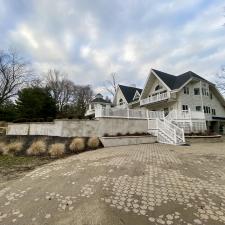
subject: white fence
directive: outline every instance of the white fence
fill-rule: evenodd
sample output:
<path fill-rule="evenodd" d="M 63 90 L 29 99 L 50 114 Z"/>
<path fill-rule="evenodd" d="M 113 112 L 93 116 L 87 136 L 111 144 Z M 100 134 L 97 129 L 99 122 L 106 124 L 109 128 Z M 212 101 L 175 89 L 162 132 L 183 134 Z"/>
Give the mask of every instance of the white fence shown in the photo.
<path fill-rule="evenodd" d="M 164 112 L 162 111 L 151 111 L 144 109 L 135 109 L 111 108 L 99 108 L 101 107 L 97 108 L 95 112 L 95 116 L 96 118 L 103 117 L 122 118 L 126 118 L 141 119 L 154 119 L 158 118 L 163 119 L 164 117 Z"/>

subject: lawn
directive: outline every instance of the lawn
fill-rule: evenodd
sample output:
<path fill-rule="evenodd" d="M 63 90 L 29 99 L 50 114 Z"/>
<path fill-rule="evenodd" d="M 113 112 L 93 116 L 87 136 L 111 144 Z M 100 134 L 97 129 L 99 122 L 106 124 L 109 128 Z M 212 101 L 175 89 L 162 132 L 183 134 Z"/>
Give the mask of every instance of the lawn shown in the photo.
<path fill-rule="evenodd" d="M 38 166 L 45 164 L 54 160 L 48 157 L 27 157 L 19 156 L 15 157 L 7 155 L 0 155 L 0 183 L 5 182 L 5 181 L 17 178 L 21 176 L 26 172 L 35 168 Z"/>

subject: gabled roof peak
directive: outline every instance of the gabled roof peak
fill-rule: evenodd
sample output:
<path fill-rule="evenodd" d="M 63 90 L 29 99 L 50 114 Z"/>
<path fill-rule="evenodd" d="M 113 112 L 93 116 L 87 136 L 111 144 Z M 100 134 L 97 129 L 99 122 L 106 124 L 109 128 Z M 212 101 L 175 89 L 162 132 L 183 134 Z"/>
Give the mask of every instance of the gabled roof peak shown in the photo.
<path fill-rule="evenodd" d="M 142 89 L 130 86 L 127 86 L 119 84 L 120 85 L 118 85 L 123 94 L 126 99 L 127 102 L 129 103 L 133 101 L 134 96 L 137 90 L 138 91 L 140 95 L 142 91 Z"/>
<path fill-rule="evenodd" d="M 152 69 L 156 74 L 171 90 L 178 89 L 189 80 L 192 78 L 196 78 L 200 80 L 204 80 L 206 82 L 212 84 L 210 85 L 215 85 L 213 84 L 207 80 L 193 72 L 194 71 L 188 71 L 182 74 L 176 76 L 171 74 L 166 73 L 158 70 Z"/>

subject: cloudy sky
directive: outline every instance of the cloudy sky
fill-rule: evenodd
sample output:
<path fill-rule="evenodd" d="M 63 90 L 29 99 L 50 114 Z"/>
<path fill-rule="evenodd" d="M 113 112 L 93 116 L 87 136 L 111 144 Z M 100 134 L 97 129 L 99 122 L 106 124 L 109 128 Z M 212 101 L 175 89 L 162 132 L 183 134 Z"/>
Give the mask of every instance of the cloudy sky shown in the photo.
<path fill-rule="evenodd" d="M 97 91 L 101 90 L 104 82 L 111 72 L 117 72 L 120 83 L 127 84 L 134 84 L 138 87 L 142 87 L 151 68 L 153 68 L 176 75 L 191 70 L 213 81 L 215 75 L 225 63 L 225 35 L 224 0 L 190 0 L 186 1 L 176 0 L 95 0 L 0 0 L 0 49 L 15 48 L 32 62 L 35 69 L 41 73 L 51 68 L 60 69 L 68 73 L 69 78 L 79 84 L 91 84 Z"/>

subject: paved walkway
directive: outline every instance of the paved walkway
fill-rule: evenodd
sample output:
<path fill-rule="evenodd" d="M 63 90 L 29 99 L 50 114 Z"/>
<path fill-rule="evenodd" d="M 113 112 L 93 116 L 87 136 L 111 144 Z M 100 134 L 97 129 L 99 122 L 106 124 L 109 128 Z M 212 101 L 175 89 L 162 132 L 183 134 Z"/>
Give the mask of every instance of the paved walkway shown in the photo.
<path fill-rule="evenodd" d="M 179 153 L 183 148 L 157 144 L 143 145 L 102 149 L 77 155 L 43 166 L 28 174 L 21 179 L 10 182 L 6 188 L 0 190 L 0 224 L 37 225 L 53 224 L 80 225 L 115 225 L 174 224 L 205 224 L 214 225 L 225 224 L 225 191 L 224 154 L 217 157 L 201 154 L 189 154 L 188 150 L 184 150 L 184 153 Z"/>

